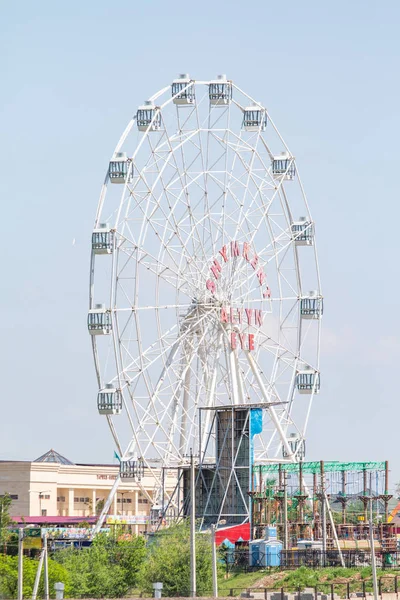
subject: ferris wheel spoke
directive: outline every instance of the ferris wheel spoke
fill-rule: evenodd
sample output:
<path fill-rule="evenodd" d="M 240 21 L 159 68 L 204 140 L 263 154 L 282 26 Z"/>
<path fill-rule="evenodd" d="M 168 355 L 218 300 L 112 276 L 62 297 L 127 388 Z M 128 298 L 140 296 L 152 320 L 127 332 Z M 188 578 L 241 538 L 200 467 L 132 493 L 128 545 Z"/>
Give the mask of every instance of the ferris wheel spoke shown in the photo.
<path fill-rule="evenodd" d="M 166 365 L 161 374 L 153 394 L 144 410 L 144 415 L 139 425 L 139 430 L 143 430 L 151 423 L 157 423 L 157 430 L 153 431 L 152 436 L 146 440 L 145 453 L 153 446 L 160 446 L 160 442 L 155 444 L 156 436 L 160 434 L 160 427 L 165 440 L 162 444 L 163 452 L 167 452 L 171 461 L 173 456 L 177 458 L 182 455 L 182 446 L 185 442 L 186 432 L 186 421 L 189 416 L 191 429 L 196 426 L 194 422 L 195 412 L 188 413 L 188 407 L 183 404 L 182 410 L 186 411 L 178 432 L 180 434 L 179 443 L 176 441 L 178 408 L 178 399 L 181 393 L 188 398 L 191 374 L 197 376 L 193 366 L 197 354 L 195 348 L 203 343 L 206 334 L 205 330 L 195 347 L 193 336 L 193 329 L 189 325 L 188 334 L 182 343 L 174 345 Z M 199 390 L 203 385 L 202 377 L 197 382 Z M 196 329 L 198 324 L 196 321 Z"/>
<path fill-rule="evenodd" d="M 169 149 L 168 158 L 170 162 L 173 166 L 178 177 L 173 177 L 168 183 L 164 183 L 161 173 L 160 175 L 160 179 L 163 186 L 164 190 L 168 191 L 168 190 L 172 180 L 175 185 L 179 180 L 182 192 L 186 189 L 188 181 L 187 178 L 187 172 L 185 167 L 183 174 L 181 174 L 176 158 L 175 152 L 180 150 L 182 156 L 184 156 L 183 149 L 184 151 L 184 146 L 180 144 L 178 148 L 173 148 L 168 139 L 168 147 Z M 175 219 L 174 211 L 171 211 L 171 216 Z M 177 229 L 177 224 L 174 219 L 174 228 Z M 178 199 L 180 197 L 177 198 L 176 193 L 173 195 Z M 183 164 L 184 166 L 184 159 Z"/>
<path fill-rule="evenodd" d="M 159 256 L 161 256 L 161 251 L 167 254 L 169 259 L 173 262 L 175 269 L 179 270 L 180 266 L 173 256 L 172 245 L 175 239 L 179 242 L 179 253 L 181 260 L 184 258 L 190 263 L 191 256 L 186 247 L 186 243 L 181 236 L 182 224 L 175 221 L 171 224 L 169 215 L 173 215 L 177 205 L 180 201 L 180 195 L 178 195 L 168 215 L 164 210 L 161 217 L 163 217 L 158 226 L 154 220 L 154 215 L 158 207 L 156 202 L 152 212 L 148 215 L 144 214 L 147 224 L 149 223 L 151 228 L 161 243 Z"/>
<path fill-rule="evenodd" d="M 282 443 L 288 456 L 292 456 L 293 454 L 288 442 L 286 434 L 274 406 L 268 406 L 267 410 L 274 424 L 276 431 L 279 436 Z M 267 392 L 259 367 L 254 359 L 249 352 L 246 356 L 254 375 L 257 382 L 259 386 L 265 401 L 267 405 L 271 403 L 271 395 Z"/>

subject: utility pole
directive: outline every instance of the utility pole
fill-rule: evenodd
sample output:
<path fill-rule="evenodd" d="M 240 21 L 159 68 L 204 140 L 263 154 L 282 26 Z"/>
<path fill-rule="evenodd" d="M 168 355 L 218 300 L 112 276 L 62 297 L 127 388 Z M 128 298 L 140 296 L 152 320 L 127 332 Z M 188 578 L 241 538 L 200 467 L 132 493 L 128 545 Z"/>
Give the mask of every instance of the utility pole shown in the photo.
<path fill-rule="evenodd" d="M 44 559 L 45 555 L 45 551 L 43 543 L 43 537 L 42 539 L 42 547 L 39 561 L 35 579 L 32 595 L 32 600 L 36 600 L 37 596 L 40 579 Z"/>
<path fill-rule="evenodd" d="M 323 564 L 324 567 L 326 563 L 327 541 L 326 514 L 326 505 L 325 486 L 324 463 L 322 460 L 320 463 L 320 477 L 321 497 L 320 495 L 321 501 L 321 516 L 322 538 Z"/>
<path fill-rule="evenodd" d="M 286 470 L 284 470 L 283 475 L 284 488 L 283 509 L 283 514 L 284 536 L 284 550 L 289 550 L 288 533 L 288 523 L 287 500 L 287 474 Z"/>
<path fill-rule="evenodd" d="M 370 484 L 369 515 L 369 528 L 371 551 L 371 562 L 372 568 L 373 586 L 374 600 L 378 600 L 378 594 L 377 575 L 375 553 L 374 540 L 373 529 L 372 492 L 372 473 L 370 473 Z"/>
<path fill-rule="evenodd" d="M 18 539 L 18 592 L 17 594 L 18 600 L 23 600 L 23 541 L 24 533 L 22 528 L 19 528 Z"/>
<path fill-rule="evenodd" d="M 48 555 L 47 538 L 47 534 L 45 534 L 43 540 L 44 538 L 44 600 L 49 600 L 49 583 L 48 562 Z"/>
<path fill-rule="evenodd" d="M 190 522 L 190 595 L 194 599 L 196 596 L 196 557 L 195 534 L 195 530 L 196 526 L 195 521 L 195 470 L 193 453 L 191 449 L 190 454 L 190 495 L 191 499 Z"/>
<path fill-rule="evenodd" d="M 216 539 L 215 535 L 216 531 L 216 525 L 212 524 L 211 527 L 211 532 L 212 554 L 212 571 L 213 593 L 213 597 L 218 599 L 218 592 L 217 571 L 217 560 L 216 543 Z"/>

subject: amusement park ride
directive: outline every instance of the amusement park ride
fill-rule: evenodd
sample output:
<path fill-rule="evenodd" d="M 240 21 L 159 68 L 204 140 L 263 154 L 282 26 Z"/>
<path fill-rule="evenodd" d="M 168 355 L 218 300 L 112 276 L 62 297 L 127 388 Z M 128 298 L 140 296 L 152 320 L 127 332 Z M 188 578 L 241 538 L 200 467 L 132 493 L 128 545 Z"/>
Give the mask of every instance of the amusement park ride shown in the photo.
<path fill-rule="evenodd" d="M 101 191 L 92 237 L 88 326 L 91 337 L 98 384 L 97 411 L 107 419 L 120 460 L 120 477 L 140 481 L 144 470 L 152 473 L 156 485 L 152 498 L 154 523 L 187 513 L 189 467 L 192 454 L 196 467 L 197 508 L 200 526 L 248 523 L 252 513 L 251 493 L 256 490 L 253 473 L 270 463 L 297 464 L 303 457 L 306 432 L 313 400 L 320 389 L 319 352 L 323 304 L 314 236 L 315 229 L 294 157 L 265 108 L 223 75 L 209 81 L 198 81 L 182 75 L 138 107 L 113 151 Z M 175 491 L 164 489 L 165 473 L 177 475 Z M 117 479 L 102 517 L 106 514 L 121 479 Z"/>

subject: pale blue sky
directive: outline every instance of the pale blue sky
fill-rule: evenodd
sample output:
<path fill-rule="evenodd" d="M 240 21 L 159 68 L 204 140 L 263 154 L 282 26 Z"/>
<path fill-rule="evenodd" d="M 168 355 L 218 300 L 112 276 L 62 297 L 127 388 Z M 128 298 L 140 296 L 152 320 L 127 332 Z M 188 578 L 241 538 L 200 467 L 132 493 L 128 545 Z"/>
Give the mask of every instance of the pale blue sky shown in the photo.
<path fill-rule="evenodd" d="M 2 74 L 1 85 L 1 181 L 3 253 L 1 287 L 2 308 L 0 458 L 33 459 L 52 446 L 74 461 L 112 461 L 113 445 L 106 423 L 95 411 L 96 384 L 86 323 L 90 236 L 101 184 L 110 154 L 123 128 L 143 100 L 184 71 L 193 77 L 209 79 L 222 72 L 266 105 L 298 161 L 317 230 L 323 291 L 326 297 L 321 361 L 322 392 L 316 399 L 309 429 L 308 458 L 390 460 L 394 479 L 400 479 L 400 458 L 398 454 L 398 371 L 400 349 L 398 308 L 399 204 L 399 3 L 391 1 L 377 3 L 353 1 L 219 2 L 113 2 L 89 1 L 61 3 L 52 1 L 2 3 L 0 25 Z"/>

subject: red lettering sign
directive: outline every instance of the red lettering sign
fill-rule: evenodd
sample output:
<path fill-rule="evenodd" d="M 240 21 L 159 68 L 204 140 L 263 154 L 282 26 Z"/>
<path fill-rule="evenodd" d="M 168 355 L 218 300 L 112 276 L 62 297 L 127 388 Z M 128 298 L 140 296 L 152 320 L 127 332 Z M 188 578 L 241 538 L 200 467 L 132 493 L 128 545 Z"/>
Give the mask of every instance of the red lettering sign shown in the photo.
<path fill-rule="evenodd" d="M 248 309 L 246 308 L 245 310 L 247 318 L 248 324 L 251 325 L 251 321 L 252 317 L 253 309 Z"/>
<path fill-rule="evenodd" d="M 216 289 L 216 285 L 214 281 L 210 280 L 207 280 L 206 284 L 206 288 L 213 294 L 215 294 Z"/>
<path fill-rule="evenodd" d="M 232 349 L 236 349 L 237 345 L 236 334 L 235 332 L 231 332 L 231 347 Z"/>
<path fill-rule="evenodd" d="M 244 333 L 240 333 L 238 334 L 239 338 L 242 351 L 245 347 L 245 335 Z"/>
<path fill-rule="evenodd" d="M 219 252 L 223 258 L 225 263 L 228 261 L 227 251 L 227 247 L 224 245 Z"/>
<path fill-rule="evenodd" d="M 263 285 L 264 281 L 265 281 L 266 275 L 263 268 L 262 267 L 258 270 L 257 275 L 257 277 L 259 281 L 260 285 Z"/>
<path fill-rule="evenodd" d="M 266 298 L 270 298 L 271 296 L 271 292 L 269 287 L 267 286 L 264 292 L 263 293 L 263 297 Z"/>
<path fill-rule="evenodd" d="M 249 255 L 250 247 L 248 243 L 244 242 L 243 245 L 243 258 L 245 258 L 248 262 L 249 260 Z"/>
<path fill-rule="evenodd" d="M 231 253 L 232 257 L 238 257 L 240 253 L 239 245 L 237 241 L 231 241 Z"/>
<path fill-rule="evenodd" d="M 214 275 L 215 279 L 218 279 L 219 277 L 219 273 L 220 273 L 222 269 L 220 264 L 217 259 L 214 259 L 213 264 L 210 269 Z"/>
<path fill-rule="evenodd" d="M 254 270 L 257 268 L 258 260 L 258 256 L 255 254 L 251 262 L 250 263 Z"/>
<path fill-rule="evenodd" d="M 249 334 L 248 337 L 248 347 L 249 351 L 250 351 L 254 350 L 254 334 Z"/>

